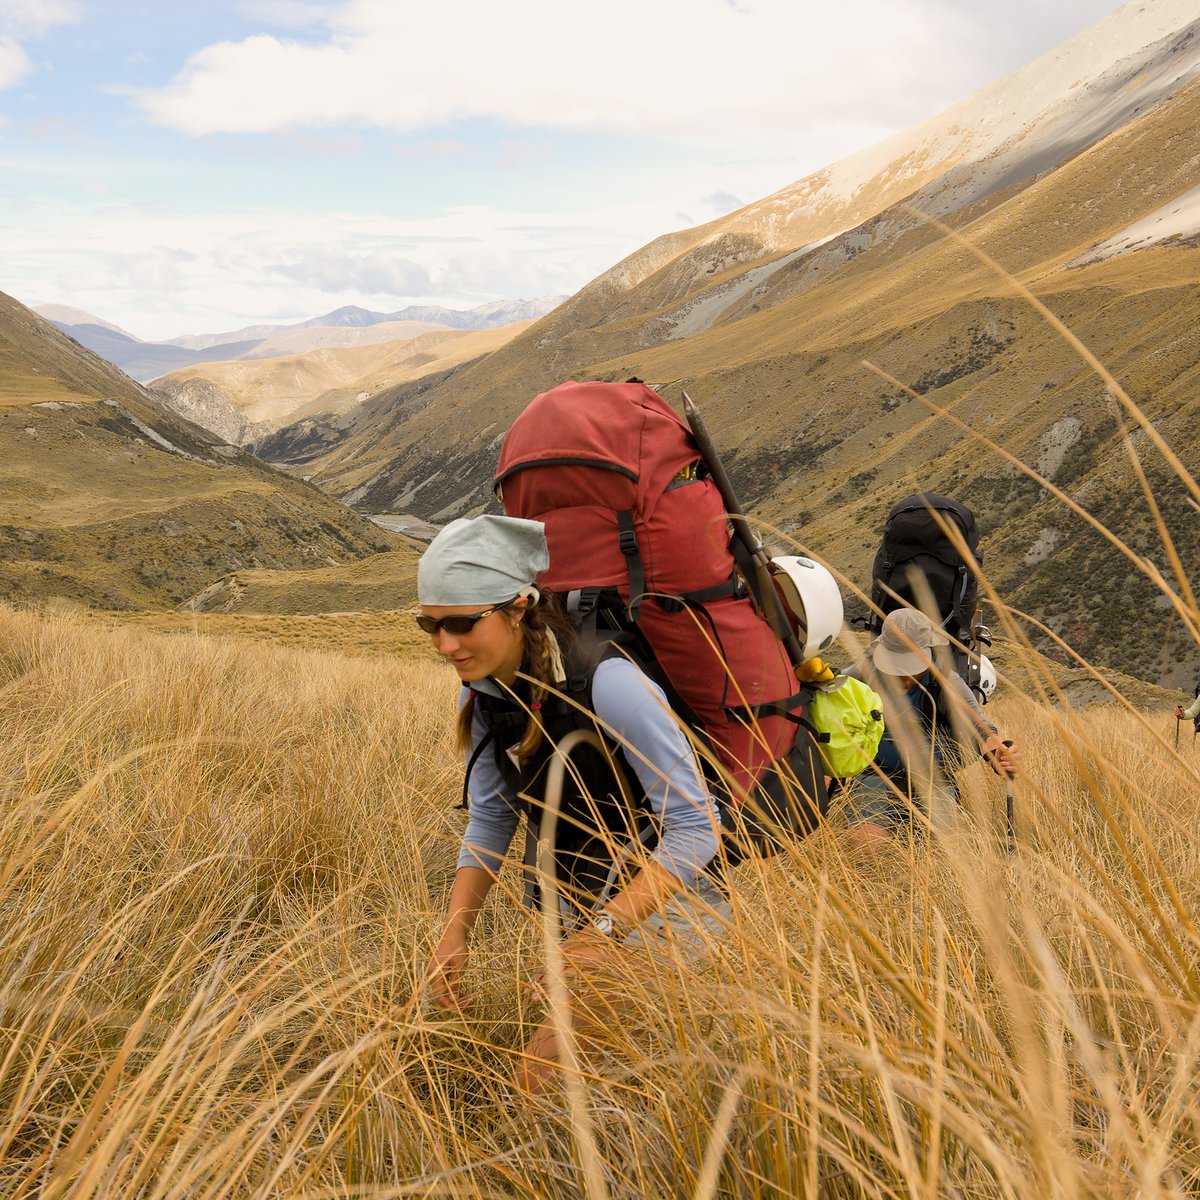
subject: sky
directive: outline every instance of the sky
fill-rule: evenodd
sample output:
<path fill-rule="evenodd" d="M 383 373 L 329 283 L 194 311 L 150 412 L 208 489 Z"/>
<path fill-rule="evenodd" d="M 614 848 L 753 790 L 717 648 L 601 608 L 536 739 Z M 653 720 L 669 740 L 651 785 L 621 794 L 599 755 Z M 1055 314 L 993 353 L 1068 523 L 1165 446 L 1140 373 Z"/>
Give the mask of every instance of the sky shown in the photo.
<path fill-rule="evenodd" d="M 1033 59 L 1120 7 L 1109 0 L 655 0 L 435 0 L 0 0 L 0 288 L 24 303 L 77 306 L 146 340 L 308 319 L 349 303 L 388 313 L 415 303 L 467 308 L 496 300 L 570 294 L 654 237 L 714 219 L 926 118 Z"/>

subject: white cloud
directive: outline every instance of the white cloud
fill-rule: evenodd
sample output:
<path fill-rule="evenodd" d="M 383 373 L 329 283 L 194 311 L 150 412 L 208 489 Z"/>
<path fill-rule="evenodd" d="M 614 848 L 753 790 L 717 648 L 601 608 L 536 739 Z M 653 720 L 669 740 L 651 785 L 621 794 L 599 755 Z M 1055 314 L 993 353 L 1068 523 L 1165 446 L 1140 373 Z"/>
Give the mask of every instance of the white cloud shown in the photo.
<path fill-rule="evenodd" d="M 16 83 L 32 70 L 32 64 L 22 47 L 11 37 L 3 36 L 0 40 L 0 89 L 4 89 Z"/>
<path fill-rule="evenodd" d="M 517 126 L 769 142 L 833 122 L 896 129 L 961 97 L 992 50 L 979 22 L 955 0 L 861 0 L 850 10 L 818 0 L 749 0 L 735 7 L 724 0 L 609 0 L 603 7 L 529 0 L 431 4 L 409 0 L 348 0 L 325 17 L 330 31 L 324 40 L 300 42 L 266 34 L 202 48 L 165 87 L 134 93 L 153 121 L 193 134 L 274 132 L 291 127 L 358 123 L 411 132 L 480 116 Z M 1074 0 L 1084 8 L 1104 7 L 1104 0 Z M 1017 9 L 1034 0 L 1013 0 Z"/>
<path fill-rule="evenodd" d="M 33 71 L 33 64 L 19 39 L 38 38 L 56 26 L 73 23 L 81 19 L 82 9 L 77 0 L 0 0 L 0 27 L 6 31 L 0 37 L 0 91 L 11 86 Z"/>
<path fill-rule="evenodd" d="M 19 210 L 0 197 L 0 227 L 20 222 L 23 234 L 5 258 L 5 289 L 23 300 L 33 296 L 76 305 L 147 339 L 230 329 L 266 321 L 294 322 L 351 303 L 388 311 L 416 301 L 463 307 L 518 296 L 569 294 L 671 223 L 671 210 L 642 201 L 565 214 L 472 207 L 452 209 L 430 218 L 399 219 L 383 213 L 326 212 L 312 213 L 252 209 L 215 213 L 141 205 L 45 202 Z"/>
<path fill-rule="evenodd" d="M 329 3 L 317 3 L 310 0 L 239 0 L 234 6 L 235 10 L 248 19 L 262 22 L 273 26 L 301 30 L 312 29 L 326 24 L 338 5 Z"/>
<path fill-rule="evenodd" d="M 57 26 L 76 23 L 82 19 L 83 7 L 79 0 L 0 0 L 0 25 L 15 37 L 40 36 Z"/>
<path fill-rule="evenodd" d="M 341 245 L 325 247 L 309 247 L 291 254 L 288 261 L 268 268 L 268 272 L 326 293 L 339 294 L 351 290 L 365 294 L 407 297 L 426 297 L 433 291 L 429 271 L 418 263 L 380 248 L 367 253 L 348 252 Z"/>
<path fill-rule="evenodd" d="M 416 299 L 459 307 L 520 295 L 570 293 L 652 238 L 766 194 L 959 98 L 989 77 L 1026 61 L 1018 40 L 1040 0 L 1011 0 L 1003 12 L 946 0 L 863 0 L 840 9 L 808 0 L 618 0 L 590 7 L 547 0 L 459 0 L 435 6 L 426 0 L 232 0 L 243 14 L 301 32 L 211 45 L 195 54 L 164 88 L 136 93 L 155 121 L 197 134 L 232 132 L 219 146 L 230 165 L 219 196 L 223 211 L 202 211 L 213 191 L 201 155 L 150 166 L 156 184 L 167 173 L 183 199 L 177 207 L 122 204 L 95 189 L 110 177 L 115 197 L 137 196 L 144 164 L 118 171 L 119 151 L 101 164 L 48 149 L 25 168 L 31 186 L 0 192 L 0 227 L 21 230 L 6 246 L 5 290 L 76 304 L 150 339 L 310 317 L 344 302 L 391 310 Z M 564 201 L 561 184 L 541 188 L 541 146 L 554 153 L 560 139 L 525 136 L 525 128 L 666 134 L 689 142 L 667 168 L 631 154 L 630 174 L 588 181 L 586 199 Z M 479 153 L 475 131 L 455 121 L 482 117 L 505 123 L 488 152 L 514 164 L 529 200 L 463 209 L 432 186 L 444 161 L 453 169 Z M 342 172 L 332 155 L 373 147 L 369 127 L 436 133 L 380 149 L 402 176 L 399 188 L 308 189 L 299 171 Z M 238 154 L 280 157 L 273 205 L 257 209 L 251 188 L 239 193 Z M 1083 25 L 1106 0 L 1058 0 Z M 15 42 L 20 70 L 32 69 L 18 40 L 38 34 L 28 21 Z M 71 15 L 78 7 L 49 0 L 37 11 Z M 37 5 L 0 0 L 0 17 Z"/>

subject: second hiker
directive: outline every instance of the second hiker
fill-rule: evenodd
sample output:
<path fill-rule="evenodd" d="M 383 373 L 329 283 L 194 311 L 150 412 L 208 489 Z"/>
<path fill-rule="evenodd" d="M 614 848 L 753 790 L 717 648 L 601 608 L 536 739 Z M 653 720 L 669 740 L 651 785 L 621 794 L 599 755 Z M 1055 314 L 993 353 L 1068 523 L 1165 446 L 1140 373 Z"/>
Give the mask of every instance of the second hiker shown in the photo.
<path fill-rule="evenodd" d="M 888 614 L 865 659 L 845 672 L 870 684 L 883 699 L 886 729 L 872 765 L 854 781 L 849 793 L 850 838 L 856 849 L 869 852 L 889 840 L 898 829 L 917 822 L 945 820 L 959 799 L 952 773 L 965 762 L 964 750 L 978 750 L 997 773 L 1012 777 L 1022 768 L 1020 748 L 1002 741 L 995 726 L 986 718 L 974 694 L 954 668 L 946 650 L 950 641 L 922 611 L 902 607 Z"/>

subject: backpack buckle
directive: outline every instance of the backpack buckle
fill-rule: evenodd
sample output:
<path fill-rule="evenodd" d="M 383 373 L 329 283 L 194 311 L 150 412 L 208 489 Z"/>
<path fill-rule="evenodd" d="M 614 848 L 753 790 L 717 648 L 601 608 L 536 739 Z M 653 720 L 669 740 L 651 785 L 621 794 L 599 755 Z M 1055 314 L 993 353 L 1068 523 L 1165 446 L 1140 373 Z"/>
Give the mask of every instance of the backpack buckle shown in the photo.
<path fill-rule="evenodd" d="M 638 554 L 638 545 L 636 532 L 633 528 L 620 529 L 618 540 L 621 551 L 627 557 L 632 557 Z"/>

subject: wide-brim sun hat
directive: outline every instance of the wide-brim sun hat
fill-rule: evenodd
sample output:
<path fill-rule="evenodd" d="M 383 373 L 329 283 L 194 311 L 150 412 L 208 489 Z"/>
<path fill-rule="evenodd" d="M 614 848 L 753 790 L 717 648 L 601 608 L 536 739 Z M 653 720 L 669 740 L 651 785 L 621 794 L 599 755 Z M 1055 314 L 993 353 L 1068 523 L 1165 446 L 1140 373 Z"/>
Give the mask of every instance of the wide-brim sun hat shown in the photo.
<path fill-rule="evenodd" d="M 537 576 L 549 567 L 549 559 L 544 526 L 541 522 L 490 514 L 471 519 L 459 519 L 444 527 L 430 544 L 419 561 L 417 575 L 418 601 L 423 606 L 448 607 L 477 604 L 488 605 L 506 602 L 533 585 Z"/>
<path fill-rule="evenodd" d="M 887 675 L 917 677 L 925 673 L 933 664 L 933 653 L 936 647 L 948 645 L 950 640 L 925 614 L 915 609 L 903 608 L 894 611 L 886 617 L 879 636 L 872 647 L 872 662 L 877 670 Z"/>

